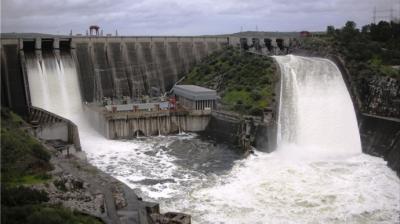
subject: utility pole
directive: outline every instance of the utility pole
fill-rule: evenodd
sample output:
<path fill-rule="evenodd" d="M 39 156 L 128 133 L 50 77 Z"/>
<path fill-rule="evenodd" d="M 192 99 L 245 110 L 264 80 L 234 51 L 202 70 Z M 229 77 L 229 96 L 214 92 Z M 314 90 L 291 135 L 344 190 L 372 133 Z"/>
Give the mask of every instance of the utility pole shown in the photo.
<path fill-rule="evenodd" d="M 373 12 L 373 23 L 376 24 L 376 7 L 375 5 Z"/>
<path fill-rule="evenodd" d="M 395 18 L 395 22 L 399 23 L 400 21 L 400 0 L 398 0 L 397 5 L 397 16 L 396 14 L 397 18 Z"/>
<path fill-rule="evenodd" d="M 393 12 L 393 6 L 390 10 L 390 21 L 394 21 Z"/>
<path fill-rule="evenodd" d="M 393 4 L 390 9 L 382 10 L 377 10 L 375 6 L 373 12 L 373 23 L 376 24 L 380 20 L 384 20 L 394 21 L 394 11 Z"/>

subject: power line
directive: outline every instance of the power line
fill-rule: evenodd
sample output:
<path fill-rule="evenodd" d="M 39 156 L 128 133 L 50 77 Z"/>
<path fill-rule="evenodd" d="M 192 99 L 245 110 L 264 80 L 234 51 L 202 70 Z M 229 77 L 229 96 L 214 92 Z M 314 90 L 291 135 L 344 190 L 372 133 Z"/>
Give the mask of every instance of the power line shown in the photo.
<path fill-rule="evenodd" d="M 395 20 L 395 16 L 393 15 L 395 14 L 394 5 L 392 4 L 390 8 L 391 9 L 383 9 L 377 10 L 376 6 L 374 7 L 373 12 L 373 17 L 372 19 L 374 24 L 375 24 L 379 21 L 377 20 L 386 20 L 393 21 Z M 400 0 L 399 1 L 399 6 L 400 8 Z M 399 13 L 400 13 L 400 9 L 399 8 Z"/>

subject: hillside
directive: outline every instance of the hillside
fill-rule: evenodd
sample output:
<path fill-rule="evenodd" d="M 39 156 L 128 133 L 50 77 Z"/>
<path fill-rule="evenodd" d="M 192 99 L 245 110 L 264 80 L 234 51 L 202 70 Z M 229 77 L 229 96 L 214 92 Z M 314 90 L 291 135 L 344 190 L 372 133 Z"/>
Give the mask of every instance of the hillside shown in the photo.
<path fill-rule="evenodd" d="M 207 57 L 198 65 L 193 68 L 189 73 L 183 83 L 198 85 L 216 90 L 221 98 L 222 109 L 232 110 L 242 114 L 261 115 L 264 108 L 270 105 L 272 100 L 274 83 L 277 81 L 276 68 L 271 58 L 261 56 L 243 52 L 236 48 L 228 47 Z"/>
<path fill-rule="evenodd" d="M 6 224 L 18 224 L 22 223 L 33 224 L 61 224 L 66 223 L 97 224 L 103 223 L 97 219 L 62 207 L 57 205 L 50 205 L 46 204 L 49 200 L 48 193 L 42 190 L 38 190 L 33 187 L 39 184 L 49 184 L 53 177 L 47 173 L 52 170 L 52 166 L 50 162 L 51 154 L 37 140 L 27 133 L 28 126 L 20 117 L 6 109 L 2 108 L 1 113 L 1 211 L 1 223 Z"/>

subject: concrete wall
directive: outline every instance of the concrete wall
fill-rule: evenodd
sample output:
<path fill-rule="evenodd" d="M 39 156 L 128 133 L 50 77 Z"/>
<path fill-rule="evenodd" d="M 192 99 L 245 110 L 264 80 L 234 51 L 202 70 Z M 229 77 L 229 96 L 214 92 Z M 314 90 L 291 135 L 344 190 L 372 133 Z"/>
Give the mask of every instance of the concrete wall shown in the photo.
<path fill-rule="evenodd" d="M 289 52 L 289 48 L 292 46 L 293 42 L 293 37 L 287 37 L 271 36 L 265 35 L 267 36 L 230 36 L 228 37 L 229 43 L 229 45 L 237 47 L 245 47 L 241 45 L 246 43 L 248 47 L 250 47 L 249 51 L 257 53 L 259 53 L 267 55 L 275 55 L 286 54 Z M 267 46 L 264 40 L 269 38 L 271 46 Z M 278 47 L 278 40 L 282 41 L 282 46 Z M 241 43 L 241 39 L 244 39 L 243 43 Z M 257 42 L 259 43 L 253 43 L 253 40 Z"/>
<path fill-rule="evenodd" d="M 400 178 L 400 119 L 390 119 L 382 117 L 373 116 L 365 114 L 361 114 L 359 117 L 359 123 L 360 135 L 362 144 L 363 152 L 376 156 L 382 157 L 388 162 L 388 166 L 397 172 L 397 173 Z"/>
<path fill-rule="evenodd" d="M 175 115 L 177 116 L 167 116 L 151 117 L 133 118 L 123 119 L 115 118 L 107 120 L 107 129 L 108 135 L 105 137 L 112 139 L 129 139 L 134 138 L 138 136 L 146 136 L 165 135 L 173 133 L 178 133 L 180 129 L 185 127 L 185 116 Z"/>
<path fill-rule="evenodd" d="M 20 41 L 17 39 L 1 39 L 1 53 L 0 51 L 1 59 L 1 105 L 7 107 L 8 107 L 21 116 L 25 118 L 28 116 L 29 96 L 25 81 L 21 63 Z"/>
<path fill-rule="evenodd" d="M 211 138 L 221 142 L 224 142 L 233 145 L 240 145 L 240 140 L 242 133 L 242 122 L 239 116 L 224 113 L 216 112 L 218 111 L 213 111 L 210 122 L 205 130 L 204 134 Z"/>
<path fill-rule="evenodd" d="M 270 39 L 273 47 L 277 47 L 277 39 L 281 39 L 283 40 L 283 44 L 285 47 L 289 47 L 292 41 L 292 38 L 288 37 L 270 36 L 253 37 L 245 36 L 242 37 L 238 36 L 229 36 L 229 43 L 230 45 L 239 47 L 240 45 L 240 40 L 241 38 L 245 38 L 247 40 L 247 44 L 250 45 L 254 44 L 252 42 L 253 38 L 259 39 L 259 42 L 262 47 L 265 47 L 264 39 Z"/>
<path fill-rule="evenodd" d="M 36 129 L 35 130 L 35 136 L 40 139 L 47 140 L 52 140 L 59 139 L 68 143 L 69 139 L 68 124 L 64 122 L 57 122 L 55 123 L 50 123 L 41 125 Z"/>
<path fill-rule="evenodd" d="M 210 138 L 214 139 L 218 141 L 237 146 L 246 153 L 254 147 L 260 151 L 270 152 L 276 149 L 276 127 L 274 126 L 274 122 L 262 120 L 262 117 L 246 116 L 242 116 L 233 112 L 221 111 L 213 111 L 210 121 L 203 134 Z"/>
<path fill-rule="evenodd" d="M 203 131 L 206 129 L 210 122 L 211 118 L 211 110 L 197 110 L 193 111 L 192 111 L 185 117 L 184 121 L 185 121 L 183 128 L 183 131 L 188 132 L 198 132 Z"/>
<path fill-rule="evenodd" d="M 69 120 L 64 118 L 45 110 L 38 108 L 34 107 L 30 107 L 29 121 L 33 123 L 39 124 L 38 128 L 35 129 L 35 133 L 37 137 L 45 140 L 55 140 L 59 139 L 67 142 L 68 143 L 73 144 L 76 150 L 80 151 L 81 149 L 79 134 L 77 126 Z"/>
<path fill-rule="evenodd" d="M 77 61 L 81 84 L 82 94 L 85 101 L 92 102 L 103 97 L 118 98 L 124 96 L 129 96 L 133 98 L 143 95 L 151 95 L 151 89 L 157 89 L 161 92 L 168 91 L 178 79 L 206 56 L 228 44 L 226 37 L 74 37 L 71 42 L 72 52 Z"/>
<path fill-rule="evenodd" d="M 184 111 L 180 111 L 172 112 L 174 111 L 144 112 L 115 112 L 117 113 L 106 112 L 93 107 L 86 107 L 85 110 L 92 126 L 106 137 L 110 139 L 131 139 L 140 136 L 146 136 L 165 135 L 182 132 L 197 132 L 205 130 L 210 121 L 210 117 L 211 111 L 194 111 L 190 112 Z"/>

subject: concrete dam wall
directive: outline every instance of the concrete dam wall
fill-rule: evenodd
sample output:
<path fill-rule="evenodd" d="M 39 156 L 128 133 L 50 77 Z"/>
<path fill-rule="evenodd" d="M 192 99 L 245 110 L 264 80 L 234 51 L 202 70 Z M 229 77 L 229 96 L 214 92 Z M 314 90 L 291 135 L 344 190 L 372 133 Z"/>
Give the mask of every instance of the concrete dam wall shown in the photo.
<path fill-rule="evenodd" d="M 204 37 L 121 37 L 105 38 L 101 37 L 91 38 L 83 37 L 85 38 L 73 38 L 71 43 L 72 53 L 76 60 L 79 74 L 83 100 L 88 102 L 92 102 L 101 99 L 102 97 L 117 98 L 117 99 L 127 95 L 131 98 L 138 98 L 143 95 L 157 95 L 169 90 L 178 79 L 203 58 L 227 45 L 227 38 Z"/>
<path fill-rule="evenodd" d="M 22 69 L 21 62 L 22 58 L 20 53 L 19 42 L 17 39 L 10 39 L 6 40 L 2 39 L 1 42 L 1 105 L 8 107 L 26 119 L 28 116 L 28 107 L 29 95 L 27 91 L 25 80 Z"/>
<path fill-rule="evenodd" d="M 36 110 L 34 106 L 42 108 L 47 108 L 52 112 L 61 110 L 60 116 L 73 108 L 64 107 L 57 102 L 71 98 L 67 91 L 80 92 L 80 97 L 74 101 L 92 102 L 99 101 L 106 97 L 117 101 L 124 97 L 139 99 L 142 95 L 159 96 L 170 89 L 178 79 L 208 55 L 228 44 L 228 38 L 211 37 L 75 37 L 73 38 L 26 38 L 2 39 L 1 57 L 2 69 L 2 105 L 12 109 L 30 121 Z M 120 119 L 112 119 L 107 122 L 106 137 L 111 138 L 129 138 L 139 133 L 144 135 L 165 134 L 183 131 L 203 131 L 209 120 L 209 116 L 196 115 L 178 116 L 172 116 L 169 120 L 162 116 L 153 118 L 141 119 L 135 119 L 127 125 Z M 50 138 L 67 140 L 73 145 L 76 141 L 66 137 L 67 129 L 62 127 L 60 132 L 55 133 Z M 70 77 L 76 75 L 78 79 L 76 90 Z M 65 85 L 60 84 L 65 81 Z"/>
<path fill-rule="evenodd" d="M 125 96 L 136 98 L 142 95 L 158 95 L 170 89 L 177 80 L 203 58 L 227 45 L 229 38 L 225 37 L 71 37 L 64 37 L 28 38 L 1 38 L 1 45 L 2 105 L 9 107 L 23 116 L 27 116 L 30 104 L 29 87 L 26 76 L 26 67 L 25 63 L 26 57 L 35 57 L 41 62 L 44 58 L 55 57 L 58 64 L 62 60 L 60 55 L 67 54 L 73 57 L 77 68 L 83 101 L 92 102 L 107 97 L 116 99 Z"/>
<path fill-rule="evenodd" d="M 158 95 L 170 89 L 177 80 L 203 58 L 227 45 L 240 46 L 244 38 L 251 46 L 256 38 L 264 48 L 262 40 L 267 38 L 274 47 L 279 39 L 286 46 L 290 46 L 290 38 L 267 37 L 257 38 L 230 36 L 179 37 L 175 36 L 161 37 L 80 37 L 41 35 L 43 36 L 20 36 L 16 35 L 12 37 L 1 36 L 1 68 L 2 90 L 2 105 L 9 107 L 24 117 L 28 117 L 28 109 L 31 104 L 30 99 L 26 67 L 26 57 L 35 58 L 40 62 L 45 58 L 55 57 L 59 64 L 63 55 L 71 55 L 74 59 L 78 72 L 82 101 L 91 102 L 107 97 L 117 99 L 126 96 L 134 99 L 142 95 Z"/>

